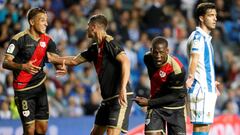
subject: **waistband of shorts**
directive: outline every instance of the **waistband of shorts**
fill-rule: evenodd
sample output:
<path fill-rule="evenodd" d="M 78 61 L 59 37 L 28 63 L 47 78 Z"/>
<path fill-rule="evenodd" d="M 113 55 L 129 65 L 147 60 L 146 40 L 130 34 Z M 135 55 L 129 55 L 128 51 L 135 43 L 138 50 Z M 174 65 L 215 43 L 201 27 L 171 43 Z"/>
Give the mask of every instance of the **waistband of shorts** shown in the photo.
<path fill-rule="evenodd" d="M 120 96 L 118 95 L 116 95 L 105 99 L 103 99 L 103 102 L 111 100 L 116 98 Z M 135 94 L 132 92 L 127 92 L 127 94 L 126 92 L 127 96 Z"/>
<path fill-rule="evenodd" d="M 171 107 L 169 107 L 166 106 L 162 108 L 167 109 L 173 110 L 186 108 L 185 107 L 185 105 L 181 106 Z"/>
<path fill-rule="evenodd" d="M 21 89 L 15 89 L 15 92 L 27 91 L 28 90 L 38 87 L 42 84 L 43 84 L 47 77 L 45 75 L 44 78 L 37 84 L 33 86 L 28 87 Z"/>

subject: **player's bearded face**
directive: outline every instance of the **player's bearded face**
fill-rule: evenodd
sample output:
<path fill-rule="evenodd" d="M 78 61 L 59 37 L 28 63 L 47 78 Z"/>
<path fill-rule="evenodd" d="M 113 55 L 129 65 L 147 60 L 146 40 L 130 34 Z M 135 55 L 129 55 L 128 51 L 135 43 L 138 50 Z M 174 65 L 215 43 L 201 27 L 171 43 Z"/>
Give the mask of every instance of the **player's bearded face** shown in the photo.
<path fill-rule="evenodd" d="M 93 24 L 89 23 L 88 26 L 87 30 L 87 34 L 89 38 L 93 38 L 94 37 L 94 33 L 93 30 L 94 32 Z"/>
<path fill-rule="evenodd" d="M 41 34 L 46 33 L 46 30 L 48 25 L 47 18 L 47 14 L 43 13 L 40 13 L 34 17 L 33 22 L 33 27 L 36 32 Z"/>
<path fill-rule="evenodd" d="M 151 50 L 151 53 L 154 60 L 155 65 L 158 67 L 159 67 L 167 61 L 168 54 L 168 50 L 167 47 L 161 44 L 157 44 L 159 45 L 155 45 Z"/>
<path fill-rule="evenodd" d="M 207 10 L 206 14 L 203 16 L 204 24 L 209 30 L 211 30 L 215 29 L 217 20 L 217 14 L 215 9 L 210 9 L 208 10 Z"/>

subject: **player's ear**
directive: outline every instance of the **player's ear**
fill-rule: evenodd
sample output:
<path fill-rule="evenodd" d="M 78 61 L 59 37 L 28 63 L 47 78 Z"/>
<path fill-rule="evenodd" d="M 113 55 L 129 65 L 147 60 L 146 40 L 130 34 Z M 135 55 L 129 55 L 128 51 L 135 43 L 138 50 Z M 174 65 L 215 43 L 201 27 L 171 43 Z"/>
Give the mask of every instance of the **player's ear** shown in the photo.
<path fill-rule="evenodd" d="M 166 49 L 166 54 L 169 54 L 169 48 Z"/>
<path fill-rule="evenodd" d="M 34 23 L 33 19 L 30 19 L 29 21 L 31 27 Z"/>
<path fill-rule="evenodd" d="M 203 16 L 199 16 L 200 23 L 201 22 L 203 22 Z"/>

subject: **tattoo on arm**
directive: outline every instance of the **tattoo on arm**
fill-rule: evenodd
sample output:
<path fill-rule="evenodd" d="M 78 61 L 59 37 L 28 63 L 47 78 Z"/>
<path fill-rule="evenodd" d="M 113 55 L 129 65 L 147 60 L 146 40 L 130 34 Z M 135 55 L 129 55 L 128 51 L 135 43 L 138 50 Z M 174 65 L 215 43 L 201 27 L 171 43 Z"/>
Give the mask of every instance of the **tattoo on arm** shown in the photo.
<path fill-rule="evenodd" d="M 14 56 L 10 55 L 5 55 L 5 57 L 3 63 L 3 68 L 5 68 L 11 70 L 22 70 L 22 64 L 20 64 L 13 62 Z"/>

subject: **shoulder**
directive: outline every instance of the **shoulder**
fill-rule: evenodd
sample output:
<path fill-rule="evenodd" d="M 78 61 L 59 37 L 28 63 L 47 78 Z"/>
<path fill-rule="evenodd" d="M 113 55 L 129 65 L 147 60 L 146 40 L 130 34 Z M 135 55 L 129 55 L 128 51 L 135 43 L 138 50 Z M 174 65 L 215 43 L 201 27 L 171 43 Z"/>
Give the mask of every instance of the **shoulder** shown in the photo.
<path fill-rule="evenodd" d="M 195 31 L 193 36 L 193 40 L 200 40 L 202 36 L 202 35 L 199 31 Z"/>
<path fill-rule="evenodd" d="M 150 59 L 151 58 L 151 54 L 150 51 L 146 52 L 144 55 L 144 59 Z"/>
<path fill-rule="evenodd" d="M 108 35 L 107 35 L 105 39 L 106 39 L 106 42 L 111 43 L 109 42 L 114 41 L 114 38 L 112 36 Z"/>
<path fill-rule="evenodd" d="M 17 41 L 18 40 L 22 37 L 28 34 L 26 30 L 21 32 L 20 32 L 12 37 L 12 39 Z"/>
<path fill-rule="evenodd" d="M 112 37 L 113 36 L 107 35 L 105 39 L 105 42 L 107 46 L 120 46 L 120 42 L 119 42 Z"/>
<path fill-rule="evenodd" d="M 89 48 L 85 50 L 91 50 L 91 51 L 99 49 L 98 48 L 98 43 L 96 42 L 92 42 L 94 43 L 91 43 L 89 47 L 87 47 Z"/>
<path fill-rule="evenodd" d="M 152 56 L 150 52 L 151 51 L 149 51 L 145 53 L 144 58 L 144 63 L 147 65 L 153 61 Z"/>
<path fill-rule="evenodd" d="M 177 57 L 171 56 L 170 55 L 170 59 L 169 64 L 171 64 L 174 72 L 176 74 L 182 73 L 183 65 Z"/>

